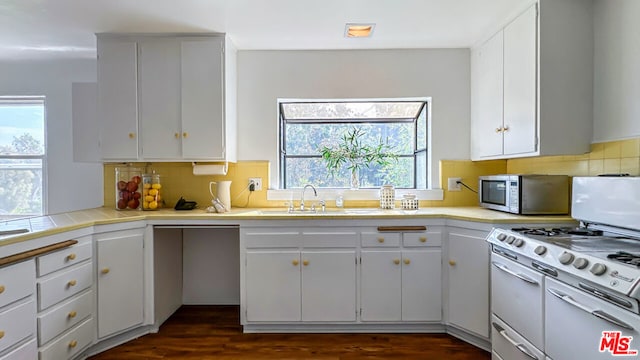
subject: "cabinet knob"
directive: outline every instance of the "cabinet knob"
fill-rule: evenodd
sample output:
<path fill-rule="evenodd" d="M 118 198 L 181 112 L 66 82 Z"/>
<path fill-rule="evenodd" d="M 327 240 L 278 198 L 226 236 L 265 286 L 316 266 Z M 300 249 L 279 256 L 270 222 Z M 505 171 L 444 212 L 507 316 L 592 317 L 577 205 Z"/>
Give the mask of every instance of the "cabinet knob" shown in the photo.
<path fill-rule="evenodd" d="M 397 258 L 393 260 L 394 264 L 399 265 L 400 263 L 400 259 L 397 259 Z"/>
<path fill-rule="evenodd" d="M 405 265 L 409 265 L 410 263 L 410 259 L 406 258 L 405 257 L 403 261 Z"/>
<path fill-rule="evenodd" d="M 74 311 L 70 311 L 69 314 L 69 319 L 72 319 L 78 315 L 78 313 Z"/>
<path fill-rule="evenodd" d="M 187 132 L 183 132 L 183 137 L 186 138 L 188 137 L 188 133 Z"/>
<path fill-rule="evenodd" d="M 110 270 L 107 266 L 107 268 L 103 268 L 101 271 L 102 274 L 107 274 L 111 271 Z"/>
<path fill-rule="evenodd" d="M 427 241 L 427 237 L 421 237 L 420 236 L 419 241 L 423 243 Z"/>
<path fill-rule="evenodd" d="M 69 348 L 75 348 L 77 345 L 78 344 L 76 340 L 71 340 L 68 345 Z"/>
<path fill-rule="evenodd" d="M 135 137 L 135 133 L 129 133 L 128 136 L 130 139 L 134 139 Z"/>
<path fill-rule="evenodd" d="M 1 294 L 5 291 L 5 287 L 4 285 L 0 285 L 0 294 Z"/>
<path fill-rule="evenodd" d="M 68 282 L 68 286 L 71 287 L 76 285 L 77 283 L 77 281 L 75 280 L 71 280 Z"/>
<path fill-rule="evenodd" d="M 454 266 L 456 265 L 456 261 L 452 260 L 449 260 L 448 262 L 450 266 Z"/>
<path fill-rule="evenodd" d="M 2 339 L 4 337 L 5 333 L 4 331 L 0 330 L 0 339 Z"/>
<path fill-rule="evenodd" d="M 496 128 L 495 131 L 497 133 L 499 133 L 503 131 L 504 129 L 500 127 L 498 128 Z"/>
<path fill-rule="evenodd" d="M 308 266 L 309 264 L 309 260 L 303 260 L 303 264 L 304 266 Z"/>
<path fill-rule="evenodd" d="M 76 254 L 74 253 L 72 253 L 67 256 L 67 261 L 75 260 L 76 258 Z"/>
<path fill-rule="evenodd" d="M 379 243 L 384 243 L 384 237 L 380 237 L 377 239 Z"/>
<path fill-rule="evenodd" d="M 299 261 L 296 259 L 295 258 L 292 262 L 292 263 L 294 266 L 298 266 L 299 265 Z"/>
<path fill-rule="evenodd" d="M 505 132 L 509 130 L 509 126 L 504 126 L 502 129 L 503 132 Z"/>

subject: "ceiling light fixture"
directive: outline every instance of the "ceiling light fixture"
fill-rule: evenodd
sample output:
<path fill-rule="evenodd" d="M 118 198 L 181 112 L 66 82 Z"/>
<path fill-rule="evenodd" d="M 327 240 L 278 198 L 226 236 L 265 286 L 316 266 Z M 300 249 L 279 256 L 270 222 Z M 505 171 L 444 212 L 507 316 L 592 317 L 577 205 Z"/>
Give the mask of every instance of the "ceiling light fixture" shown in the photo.
<path fill-rule="evenodd" d="M 363 24 L 347 23 L 345 27 L 345 37 L 350 38 L 354 38 L 371 37 L 372 34 L 375 27 L 374 23 Z"/>

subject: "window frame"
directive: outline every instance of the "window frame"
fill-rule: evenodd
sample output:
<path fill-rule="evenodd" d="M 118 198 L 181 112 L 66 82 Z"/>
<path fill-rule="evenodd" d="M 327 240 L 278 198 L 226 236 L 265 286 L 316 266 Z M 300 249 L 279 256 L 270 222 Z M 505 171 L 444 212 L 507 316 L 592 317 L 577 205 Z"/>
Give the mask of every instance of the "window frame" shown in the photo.
<path fill-rule="evenodd" d="M 0 214 L 0 218 L 8 220 L 36 216 L 42 216 L 48 214 L 48 194 L 47 177 L 48 170 L 47 163 L 48 154 L 47 133 L 47 101 L 45 96 L 0 96 L 0 105 L 14 104 L 19 105 L 23 104 L 26 105 L 30 104 L 42 106 L 43 115 L 42 118 L 43 140 L 43 152 L 39 155 L 0 154 L 0 159 L 21 160 L 19 159 L 30 160 L 36 159 L 41 161 L 41 205 L 39 214 Z"/>
<path fill-rule="evenodd" d="M 286 183 L 286 159 L 291 158 L 321 158 L 321 155 L 286 155 L 286 123 L 321 124 L 349 124 L 366 123 L 370 124 L 381 123 L 396 123 L 409 122 L 413 123 L 413 140 L 411 153 L 403 154 L 398 157 L 411 158 L 413 163 L 413 187 L 401 188 L 411 191 L 429 190 L 431 182 L 430 175 L 430 159 L 429 155 L 431 127 L 430 120 L 431 98 L 397 98 L 369 99 L 365 98 L 357 99 L 278 99 L 278 157 L 278 187 L 282 190 L 300 189 L 296 187 L 288 187 Z M 328 119 L 323 118 L 313 119 L 297 119 L 285 120 L 283 105 L 294 103 L 356 103 L 354 102 L 371 103 L 401 103 L 418 102 L 422 103 L 418 109 L 415 117 L 369 118 L 354 118 L 347 121 L 332 118 Z M 418 148 L 418 118 L 424 113 L 425 119 L 425 148 Z M 424 187 L 418 187 L 419 182 L 418 175 L 418 157 L 419 153 L 424 153 L 425 161 Z M 328 187 L 323 189 L 338 191 L 348 190 L 350 187 Z M 360 189 L 374 189 L 364 187 Z"/>

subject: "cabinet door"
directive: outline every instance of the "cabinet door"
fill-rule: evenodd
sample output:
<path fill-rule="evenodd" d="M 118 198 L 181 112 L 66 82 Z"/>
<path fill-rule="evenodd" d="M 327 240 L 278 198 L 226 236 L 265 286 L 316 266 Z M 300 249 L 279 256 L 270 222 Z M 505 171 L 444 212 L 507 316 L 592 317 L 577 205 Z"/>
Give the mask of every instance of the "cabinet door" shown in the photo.
<path fill-rule="evenodd" d="M 223 101 L 224 78 L 223 73 L 223 38 L 210 38 L 206 39 L 185 40 L 181 41 L 181 72 L 182 76 L 181 91 L 182 147 L 182 156 L 186 159 L 225 159 L 225 121 Z"/>
<path fill-rule="evenodd" d="M 143 323 L 144 301 L 144 292 L 143 281 L 144 277 L 143 234 L 139 234 L 123 235 L 111 238 L 105 238 L 97 241 L 98 281 L 98 337 L 102 338 Z"/>
<path fill-rule="evenodd" d="M 448 287 L 449 291 L 448 298 L 448 315 L 449 323 L 466 330 L 488 338 L 489 334 L 489 252 L 488 245 L 480 233 L 476 236 L 463 233 L 454 232 L 449 233 L 448 249 L 449 253 L 448 268 Z"/>
<path fill-rule="evenodd" d="M 180 41 L 175 38 L 152 38 L 139 41 L 140 54 L 139 65 L 140 106 L 139 111 L 141 131 L 142 156 L 147 159 L 177 159 L 181 157 L 181 133 L 180 118 L 181 114 L 180 97 L 181 70 L 180 63 Z"/>
<path fill-rule="evenodd" d="M 402 321 L 439 321 L 442 317 L 442 313 L 441 252 L 438 248 L 431 250 L 409 251 L 404 251 L 402 255 Z"/>
<path fill-rule="evenodd" d="M 355 250 L 345 251 L 302 252 L 302 321 L 356 321 L 356 275 Z"/>
<path fill-rule="evenodd" d="M 137 43 L 133 41 L 127 41 L 107 39 L 98 39 L 98 50 L 97 74 L 98 82 L 98 111 L 101 153 L 103 159 L 138 159 L 138 113 L 137 90 Z"/>
<path fill-rule="evenodd" d="M 502 155 L 503 151 L 503 134 L 501 130 L 503 125 L 503 33 L 501 30 L 480 47 L 472 52 L 471 63 L 471 89 L 472 93 L 471 100 L 472 113 L 471 130 L 471 155 L 473 159 L 480 159 L 484 157 Z"/>
<path fill-rule="evenodd" d="M 400 251 L 362 251 L 361 256 L 361 317 L 362 321 L 400 321 L 402 315 L 401 290 L 402 272 Z"/>
<path fill-rule="evenodd" d="M 301 304 L 300 253 L 296 251 L 247 251 L 246 256 L 245 282 L 246 302 L 246 315 L 247 321 L 254 322 L 264 321 L 268 322 L 279 321 L 301 321 Z"/>
<path fill-rule="evenodd" d="M 536 152 L 537 124 L 536 120 L 537 86 L 536 73 L 537 53 L 536 49 L 537 29 L 537 14 L 536 5 L 534 5 L 504 28 L 504 155 Z"/>

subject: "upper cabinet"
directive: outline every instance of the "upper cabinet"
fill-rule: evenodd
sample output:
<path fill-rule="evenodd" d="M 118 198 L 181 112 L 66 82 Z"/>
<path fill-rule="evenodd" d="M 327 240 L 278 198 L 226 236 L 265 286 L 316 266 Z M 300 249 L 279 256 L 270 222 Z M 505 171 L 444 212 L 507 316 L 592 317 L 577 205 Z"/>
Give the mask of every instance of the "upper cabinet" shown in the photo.
<path fill-rule="evenodd" d="M 165 161 L 236 161 L 236 138 L 235 50 L 227 37 L 221 35 L 193 34 L 175 36 L 165 35 L 132 35 L 98 34 L 98 117 L 102 160 L 110 161 L 138 161 L 142 160 Z"/>
<path fill-rule="evenodd" d="M 577 154 L 588 152 L 592 136 L 593 116 L 592 108 L 593 94 L 593 36 L 592 5 L 588 2 L 572 0 L 541 0 L 534 3 L 485 42 L 471 51 L 471 159 L 478 160 L 546 155 Z"/>

